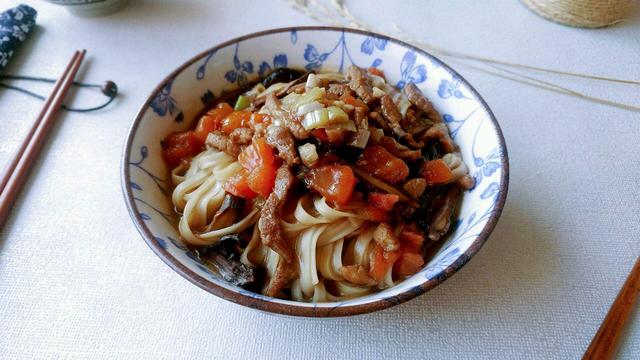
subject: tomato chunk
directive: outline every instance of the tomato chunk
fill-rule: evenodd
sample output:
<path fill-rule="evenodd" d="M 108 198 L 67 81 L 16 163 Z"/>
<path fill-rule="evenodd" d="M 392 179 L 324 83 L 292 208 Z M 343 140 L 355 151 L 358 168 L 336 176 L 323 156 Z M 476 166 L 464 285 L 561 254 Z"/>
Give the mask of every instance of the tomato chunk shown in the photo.
<path fill-rule="evenodd" d="M 213 109 L 209 111 L 204 115 L 202 116 L 197 125 L 195 130 L 195 134 L 198 140 L 203 144 L 205 143 L 207 135 L 211 132 L 220 129 L 223 119 L 233 112 L 233 108 L 229 104 L 225 103 L 220 103 Z"/>
<path fill-rule="evenodd" d="M 401 256 L 401 252 L 398 250 L 391 252 L 386 252 L 380 245 L 376 244 L 370 258 L 370 277 L 379 282 L 383 280 L 386 273 L 393 265 L 396 260 Z"/>
<path fill-rule="evenodd" d="M 399 196 L 396 194 L 388 194 L 382 193 L 372 192 L 368 194 L 368 203 L 372 206 L 378 208 L 382 210 L 388 211 L 392 210 L 395 205 L 399 200 Z"/>
<path fill-rule="evenodd" d="M 184 132 L 175 132 L 171 134 L 161 143 L 162 149 L 162 156 L 166 164 L 172 169 L 178 166 L 183 161 L 194 156 L 202 150 L 202 144 L 193 131 L 188 131 Z"/>
<path fill-rule="evenodd" d="M 384 80 L 385 76 L 385 75 L 383 71 L 375 67 L 370 67 L 367 69 L 370 74 L 379 76 L 383 78 Z"/>
<path fill-rule="evenodd" d="M 238 128 L 245 127 L 249 126 L 252 113 L 248 111 L 234 111 L 227 116 L 222 122 L 222 128 L 221 128 L 224 133 L 229 134 L 234 130 Z"/>
<path fill-rule="evenodd" d="M 241 197 L 245 199 L 252 199 L 258 195 L 249 187 L 248 183 L 248 179 L 249 173 L 246 169 L 242 169 L 241 171 L 229 178 L 223 187 L 226 191 L 236 196 Z"/>
<path fill-rule="evenodd" d="M 385 222 L 389 221 L 390 217 L 388 212 L 378 208 L 369 206 L 363 209 L 363 214 L 366 220 L 377 222 Z"/>
<path fill-rule="evenodd" d="M 275 184 L 276 173 L 277 169 L 274 165 L 262 164 L 249 174 L 248 179 L 248 185 L 250 189 L 266 198 L 272 191 Z"/>
<path fill-rule="evenodd" d="M 251 117 L 249 122 L 251 127 L 255 128 L 256 125 L 260 124 L 264 124 L 265 126 L 271 124 L 272 120 L 270 116 L 266 114 L 254 113 Z"/>
<path fill-rule="evenodd" d="M 405 162 L 392 154 L 383 147 L 381 146 L 372 146 L 366 148 L 357 163 L 358 166 L 371 173 L 392 184 L 398 183 L 406 179 L 409 174 L 409 168 Z"/>
<path fill-rule="evenodd" d="M 356 178 L 351 167 L 343 165 L 333 164 L 312 169 L 307 175 L 307 180 L 311 188 L 318 192 L 329 201 L 338 205 L 346 205 L 350 199 L 356 184 Z"/>
<path fill-rule="evenodd" d="M 310 132 L 310 134 L 322 142 L 329 142 L 329 139 L 325 129 L 315 129 Z"/>
<path fill-rule="evenodd" d="M 339 98 L 346 104 L 347 104 L 351 105 L 355 107 L 361 107 L 365 109 L 368 109 L 368 107 L 364 102 L 360 100 L 355 98 L 349 94 L 345 93 Z"/>
<path fill-rule="evenodd" d="M 412 275 L 416 273 L 421 269 L 424 264 L 424 259 L 420 254 L 416 253 L 408 252 L 403 252 L 393 266 L 393 270 L 397 275 L 404 276 L 408 276 Z"/>
<path fill-rule="evenodd" d="M 399 237 L 402 245 L 402 248 L 409 252 L 415 252 L 417 253 L 421 252 L 425 240 L 425 236 L 417 231 L 412 230 L 405 227 L 401 230 Z"/>
<path fill-rule="evenodd" d="M 426 179 L 429 185 L 436 185 L 445 184 L 453 181 L 453 175 L 450 169 L 446 163 L 441 159 L 436 159 L 422 164 L 419 172 L 420 176 Z"/>
<path fill-rule="evenodd" d="M 277 161 L 273 150 L 266 142 L 264 138 L 259 138 L 250 145 L 245 148 L 238 158 L 239 163 L 248 171 L 247 182 L 249 188 L 253 191 L 265 197 L 270 194 L 275 183 L 276 170 L 279 165 Z"/>

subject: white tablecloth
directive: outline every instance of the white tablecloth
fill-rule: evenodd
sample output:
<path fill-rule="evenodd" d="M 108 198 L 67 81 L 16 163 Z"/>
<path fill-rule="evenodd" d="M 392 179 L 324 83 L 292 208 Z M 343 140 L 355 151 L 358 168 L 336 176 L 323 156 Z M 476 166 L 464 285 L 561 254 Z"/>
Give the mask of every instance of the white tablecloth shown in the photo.
<path fill-rule="evenodd" d="M 193 54 L 232 37 L 273 27 L 314 24 L 281 1 L 261 2 L 236 1 L 232 2 L 134 0 L 126 10 L 104 18 L 80 19 L 57 7 L 40 1 L 22 0 L 39 10 L 38 30 L 12 60 L 6 72 L 57 77 L 76 48 L 89 49 L 81 80 L 99 82 L 110 78 L 120 84 L 121 94 L 113 107 L 92 114 L 62 113 L 0 237 L 0 358 L 371 358 L 378 359 L 411 358 L 457 359 L 468 358 L 579 358 L 592 338 L 640 250 L 640 144 L 640 114 L 591 103 L 501 79 L 453 64 L 487 100 L 503 128 L 511 161 L 511 180 L 507 205 L 498 226 L 482 250 L 454 277 L 418 299 L 383 312 L 351 318 L 323 320 L 292 319 L 267 315 L 216 298 L 176 274 L 149 250 L 129 219 L 120 190 L 120 159 L 124 138 L 136 112 L 156 83 Z M 395 21 L 417 37 L 456 50 L 512 61 L 575 71 L 638 79 L 640 72 L 640 24 L 627 23 L 607 29 L 587 30 L 566 27 L 543 20 L 515 1 L 391 2 L 347 1 L 355 14 L 383 29 Z M 43 103 L 0 89 L 0 164 L 8 161 Z M 639 88 L 565 78 L 563 83 L 589 93 L 640 104 Z M 620 358 L 640 359 L 640 311 L 636 311 L 621 347 Z M 104 99 L 87 90 L 72 100 L 75 106 L 95 104 Z M 3 0 L 0 7 L 14 6 L 21 1 Z"/>

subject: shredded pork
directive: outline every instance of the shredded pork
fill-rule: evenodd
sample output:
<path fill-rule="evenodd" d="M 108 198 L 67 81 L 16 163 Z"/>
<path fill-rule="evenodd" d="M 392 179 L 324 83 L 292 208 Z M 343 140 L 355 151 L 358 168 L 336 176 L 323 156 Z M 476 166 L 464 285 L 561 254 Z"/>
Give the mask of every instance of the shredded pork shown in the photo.
<path fill-rule="evenodd" d="M 348 68 L 346 76 L 347 80 L 349 80 L 349 85 L 350 89 L 354 91 L 366 104 L 372 103 L 375 99 L 372 88 L 370 80 L 366 70 L 359 68 L 353 65 Z"/>
<path fill-rule="evenodd" d="M 300 163 L 300 158 L 297 152 L 294 139 L 289 130 L 283 126 L 271 125 L 266 130 L 266 142 L 277 149 L 279 157 L 284 160 L 287 165 L 292 166 Z"/>

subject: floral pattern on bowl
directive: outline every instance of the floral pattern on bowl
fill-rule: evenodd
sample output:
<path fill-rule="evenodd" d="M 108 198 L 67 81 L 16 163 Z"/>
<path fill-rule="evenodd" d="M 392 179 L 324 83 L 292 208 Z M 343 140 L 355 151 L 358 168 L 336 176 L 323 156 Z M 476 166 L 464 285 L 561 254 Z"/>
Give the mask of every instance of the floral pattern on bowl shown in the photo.
<path fill-rule="evenodd" d="M 399 304 L 427 291 L 451 276 L 477 252 L 494 228 L 505 202 L 508 184 L 508 162 L 505 144 L 498 124 L 485 102 L 473 88 L 453 70 L 436 58 L 403 42 L 372 33 L 338 28 L 314 27 L 301 27 L 266 31 L 231 40 L 195 57 L 168 76 L 155 90 L 141 109 L 131 128 L 123 153 L 122 184 L 125 199 L 134 223 L 152 250 L 173 269 L 200 287 L 220 297 L 250 307 L 281 314 L 305 316 L 342 316 L 370 312 Z M 304 303 L 267 297 L 227 284 L 199 262 L 179 240 L 168 192 L 168 172 L 160 156 L 160 140 L 170 133 L 190 128 L 203 108 L 218 96 L 259 77 L 274 68 L 286 66 L 311 70 L 345 70 L 351 63 L 363 67 L 373 66 L 383 71 L 389 81 L 401 88 L 410 82 L 416 84 L 442 114 L 476 182 L 476 187 L 464 194 L 458 217 L 442 247 L 420 272 L 391 288 L 360 298 L 334 303 Z"/>

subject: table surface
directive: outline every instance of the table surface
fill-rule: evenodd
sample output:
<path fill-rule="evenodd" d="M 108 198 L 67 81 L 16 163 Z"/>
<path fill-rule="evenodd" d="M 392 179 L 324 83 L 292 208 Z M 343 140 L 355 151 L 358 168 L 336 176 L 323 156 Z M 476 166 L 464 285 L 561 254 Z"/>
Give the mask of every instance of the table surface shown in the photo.
<path fill-rule="evenodd" d="M 89 49 L 80 79 L 99 83 L 110 78 L 120 85 L 121 95 L 112 107 L 96 113 L 62 113 L 0 237 L 0 358 L 96 358 L 377 358 L 469 358 L 568 359 L 581 357 L 640 252 L 640 153 L 638 146 L 640 114 L 592 103 L 491 76 L 466 67 L 454 65 L 487 100 L 503 128 L 511 162 L 510 192 L 501 220 L 485 247 L 454 277 L 418 299 L 385 311 L 351 318 L 316 320 L 275 317 L 226 302 L 192 285 L 170 269 L 148 249 L 131 222 L 120 191 L 120 160 L 123 142 L 136 111 L 160 79 L 192 55 L 227 39 L 267 28 L 315 24 L 280 1 L 265 2 L 227 1 L 223 7 L 204 1 L 132 1 L 127 9 L 111 16 L 89 19 L 74 17 L 65 10 L 38 0 L 3 0 L 2 8 L 24 2 L 39 9 L 38 28 L 9 64 L 8 73 L 58 77 L 75 49 Z M 390 2 L 347 1 L 357 16 L 373 24 L 402 23 L 408 34 L 452 49 L 522 63 L 637 80 L 640 73 L 640 24 L 636 22 L 599 30 L 569 28 L 543 20 L 515 1 Z M 43 104 L 18 93 L 0 91 L 0 164 L 8 161 Z M 594 95 L 640 104 L 639 88 L 564 78 L 560 82 Z M 620 349 L 619 358 L 640 359 L 640 311 L 635 312 Z M 104 99 L 88 90 L 70 99 L 75 106 L 88 106 Z M 23 83 L 46 93 L 46 87 Z"/>

